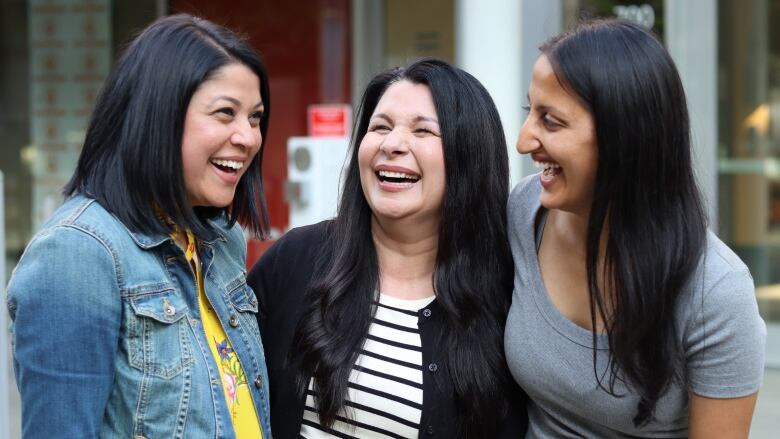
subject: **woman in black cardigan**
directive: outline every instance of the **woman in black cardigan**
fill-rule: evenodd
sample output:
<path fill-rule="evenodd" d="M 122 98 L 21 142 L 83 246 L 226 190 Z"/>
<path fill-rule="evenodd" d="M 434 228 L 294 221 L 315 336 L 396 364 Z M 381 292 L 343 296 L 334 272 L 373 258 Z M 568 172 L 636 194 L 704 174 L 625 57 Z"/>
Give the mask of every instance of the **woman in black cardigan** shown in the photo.
<path fill-rule="evenodd" d="M 512 261 L 506 237 L 506 206 L 509 180 L 507 150 L 499 116 L 487 91 L 470 74 L 438 60 L 423 60 L 375 76 L 365 91 L 358 114 L 349 163 L 336 219 L 290 231 L 263 256 L 248 278 L 260 301 L 259 322 L 269 370 L 272 430 L 277 438 L 308 437 L 521 437 L 525 428 L 523 397 L 508 373 L 502 346 L 503 329 L 512 289 Z"/>

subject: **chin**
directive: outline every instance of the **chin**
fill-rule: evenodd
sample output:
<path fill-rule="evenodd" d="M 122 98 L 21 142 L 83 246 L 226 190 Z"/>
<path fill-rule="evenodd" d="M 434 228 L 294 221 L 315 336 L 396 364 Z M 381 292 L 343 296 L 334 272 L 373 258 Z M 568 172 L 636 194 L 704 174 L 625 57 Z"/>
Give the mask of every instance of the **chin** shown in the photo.
<path fill-rule="evenodd" d="M 215 197 L 211 197 L 204 200 L 204 202 L 197 204 L 202 207 L 217 208 L 225 208 L 231 205 L 233 201 L 233 194 L 229 197 L 225 196 Z"/>

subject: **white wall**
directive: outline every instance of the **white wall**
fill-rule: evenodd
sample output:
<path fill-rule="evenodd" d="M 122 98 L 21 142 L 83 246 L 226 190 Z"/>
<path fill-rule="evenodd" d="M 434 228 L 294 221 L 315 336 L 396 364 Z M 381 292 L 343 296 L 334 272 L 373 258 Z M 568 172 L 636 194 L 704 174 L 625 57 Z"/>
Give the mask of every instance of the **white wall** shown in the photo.
<path fill-rule="evenodd" d="M 707 212 L 711 227 L 717 231 L 717 133 L 717 0 L 692 0 L 682 1 L 666 0 L 664 3 L 665 39 L 667 47 L 678 68 L 687 97 L 692 128 L 693 156 L 695 172 L 707 206 Z"/>
<path fill-rule="evenodd" d="M 480 80 L 493 97 L 501 117 L 505 132 L 510 163 L 511 182 L 513 186 L 523 176 L 533 172 L 529 158 L 520 156 L 514 149 L 525 115 L 521 107 L 525 105 L 528 84 L 532 67 L 538 55 L 538 46 L 548 38 L 560 31 L 562 9 L 560 0 L 456 0 L 455 18 L 456 24 L 456 64 Z"/>

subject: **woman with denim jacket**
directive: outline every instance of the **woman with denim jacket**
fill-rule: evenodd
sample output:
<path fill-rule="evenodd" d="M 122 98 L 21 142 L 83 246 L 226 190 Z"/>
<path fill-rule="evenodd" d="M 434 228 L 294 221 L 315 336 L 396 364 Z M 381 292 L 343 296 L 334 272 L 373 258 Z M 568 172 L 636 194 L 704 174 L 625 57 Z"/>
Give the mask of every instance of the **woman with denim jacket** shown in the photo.
<path fill-rule="evenodd" d="M 248 43 L 230 31 L 202 19 L 183 15 L 164 18 L 146 28 L 124 53 L 110 75 L 97 102 L 74 175 L 65 189 L 66 200 L 28 245 L 8 285 L 8 308 L 11 316 L 14 366 L 22 401 L 23 437 L 207 437 L 270 438 L 266 365 L 256 320 L 257 300 L 245 280 L 245 240 L 237 221 L 261 236 L 269 230 L 260 177 L 263 140 L 267 130 L 270 101 L 266 68 Z"/>

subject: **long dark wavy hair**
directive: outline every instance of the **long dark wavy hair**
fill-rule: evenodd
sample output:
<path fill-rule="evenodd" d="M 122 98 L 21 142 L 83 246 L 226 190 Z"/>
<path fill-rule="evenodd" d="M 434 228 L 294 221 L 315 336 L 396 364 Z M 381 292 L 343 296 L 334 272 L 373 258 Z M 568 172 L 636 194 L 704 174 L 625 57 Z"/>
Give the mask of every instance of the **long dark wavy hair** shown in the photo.
<path fill-rule="evenodd" d="M 498 113 L 487 91 L 473 76 L 442 61 L 426 59 L 378 75 L 367 85 L 358 113 L 351 146 L 351 153 L 336 218 L 330 222 L 325 250 L 320 256 L 305 309 L 295 331 L 292 364 L 297 367 L 298 388 L 302 396 L 314 377 L 317 407 L 321 424 L 330 427 L 345 404 L 349 374 L 366 339 L 379 287 L 379 268 L 371 230 L 372 213 L 361 189 L 357 152 L 377 103 L 390 84 L 404 80 L 430 87 L 440 126 L 446 174 L 446 184 L 433 280 L 436 299 L 444 314 L 447 358 L 443 384 L 453 389 L 459 416 L 456 421 L 461 437 L 490 437 L 508 406 L 506 390 L 511 382 L 503 351 L 503 334 L 512 288 L 512 261 L 506 233 L 506 206 L 509 180 L 506 142 Z"/>
<path fill-rule="evenodd" d="M 231 227 L 237 221 L 259 236 L 266 236 L 270 228 L 262 186 L 261 165 L 270 112 L 270 91 L 266 67 L 249 43 L 234 32 L 203 19 L 184 14 L 165 17 L 151 24 L 131 43 L 117 62 L 102 89 L 95 106 L 75 172 L 64 189 L 65 195 L 83 193 L 97 200 L 131 229 L 146 232 L 170 233 L 169 227 L 158 219 L 154 209 L 158 209 L 180 227 L 190 229 L 201 238 L 211 238 L 214 232 L 207 220 L 225 210 L 205 207 L 194 208 L 188 204 L 183 178 L 182 155 L 182 140 L 185 116 L 192 96 L 200 85 L 211 78 L 217 70 L 229 64 L 239 63 L 253 71 L 260 80 L 260 93 L 264 107 L 259 129 L 263 139 L 260 149 L 239 182 L 231 206 L 227 210 Z"/>
<path fill-rule="evenodd" d="M 693 174 L 689 118 L 684 90 L 673 60 L 655 36 L 638 25 L 620 20 L 598 20 L 586 23 L 545 43 L 540 49 L 548 58 L 561 84 L 584 103 L 594 116 L 598 148 L 598 167 L 587 231 L 586 253 L 591 319 L 595 328 L 597 314 L 605 323 L 610 351 L 608 386 L 604 387 L 596 367 L 596 352 L 594 348 L 594 372 L 600 385 L 614 395 L 615 381 L 628 380 L 641 396 L 633 422 L 638 426 L 651 422 L 657 402 L 674 380 L 681 380 L 683 354 L 674 323 L 678 297 L 697 267 L 706 244 L 706 217 L 701 196 Z M 602 232 L 606 234 L 605 258 L 602 275 L 606 293 L 599 284 L 598 262 Z M 613 303 L 608 306 L 604 294 L 609 295 Z"/>

